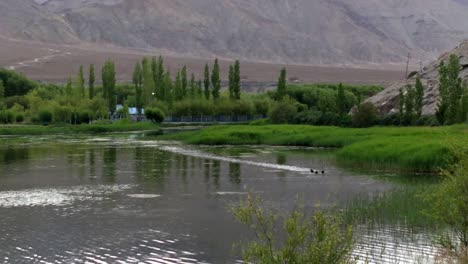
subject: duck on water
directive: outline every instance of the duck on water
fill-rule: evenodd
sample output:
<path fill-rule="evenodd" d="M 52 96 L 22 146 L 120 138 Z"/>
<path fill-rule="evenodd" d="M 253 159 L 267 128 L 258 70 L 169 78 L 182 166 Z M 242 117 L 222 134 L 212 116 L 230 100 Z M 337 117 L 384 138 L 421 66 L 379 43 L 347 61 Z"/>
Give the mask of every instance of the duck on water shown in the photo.
<path fill-rule="evenodd" d="M 321 171 L 321 174 L 324 174 L 326 172 L 323 170 L 320 171 L 318 170 L 311 169 L 311 171 L 310 169 L 311 173 L 319 174 Z"/>

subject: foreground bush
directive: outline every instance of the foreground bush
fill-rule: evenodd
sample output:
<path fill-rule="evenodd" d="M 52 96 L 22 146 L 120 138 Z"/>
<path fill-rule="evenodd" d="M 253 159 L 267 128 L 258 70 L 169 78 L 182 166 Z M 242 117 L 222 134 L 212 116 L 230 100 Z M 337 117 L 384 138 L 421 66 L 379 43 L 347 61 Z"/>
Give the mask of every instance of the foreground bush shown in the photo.
<path fill-rule="evenodd" d="M 441 235 L 436 239 L 436 243 L 443 248 L 441 255 L 446 261 L 444 262 L 459 263 L 467 263 L 468 259 L 468 154 L 463 151 L 455 151 L 457 163 L 443 173 L 444 179 L 442 183 L 437 186 L 436 190 L 427 194 L 427 200 L 432 206 L 432 210 L 428 211 L 432 217 L 439 222 L 449 227 L 450 234 Z"/>
<path fill-rule="evenodd" d="M 145 110 L 145 116 L 154 123 L 161 123 L 164 121 L 165 117 L 164 113 L 160 109 L 156 108 L 149 108 Z"/>
<path fill-rule="evenodd" d="M 256 239 L 250 242 L 240 244 L 241 250 L 245 263 L 278 264 L 294 263 L 297 264 L 319 264 L 354 263 L 351 253 L 353 252 L 355 241 L 353 237 L 354 232 L 352 226 L 344 226 L 340 217 L 334 216 L 327 216 L 323 211 L 318 211 L 310 218 L 305 215 L 303 206 L 299 205 L 288 217 L 280 217 L 280 215 L 260 207 L 260 200 L 253 197 L 249 194 L 247 200 L 243 202 L 238 206 L 232 209 L 234 215 L 239 222 L 249 227 L 255 235 Z M 281 225 L 283 226 L 278 231 L 277 227 Z"/>

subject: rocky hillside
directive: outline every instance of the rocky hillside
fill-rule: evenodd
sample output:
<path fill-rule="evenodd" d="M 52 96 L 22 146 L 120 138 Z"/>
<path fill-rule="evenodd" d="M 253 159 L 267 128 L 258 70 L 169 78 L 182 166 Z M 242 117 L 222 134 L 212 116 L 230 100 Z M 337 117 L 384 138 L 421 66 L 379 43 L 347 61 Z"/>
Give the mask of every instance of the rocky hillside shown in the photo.
<path fill-rule="evenodd" d="M 383 1 L 367 0 L 201 0 L 1 0 L 0 5 L 0 34 L 9 37 L 58 43 L 77 44 L 89 42 L 141 49 L 168 54 L 195 57 L 205 57 L 214 56 L 262 61 L 316 64 L 378 63 L 403 62 L 408 52 L 418 59 L 434 59 L 441 52 L 452 48 L 463 39 L 468 39 L 468 0 L 387 0 Z"/>
<path fill-rule="evenodd" d="M 420 78 L 425 86 L 425 93 L 424 100 L 423 115 L 434 115 L 436 110 L 439 96 L 438 86 L 439 84 L 439 76 L 438 67 L 442 61 L 448 62 L 448 60 L 451 54 L 455 54 L 459 57 L 462 68 L 461 77 L 468 83 L 468 41 L 466 41 L 452 51 L 444 54 L 437 60 L 423 68 L 423 70 L 408 80 L 401 81 L 394 83 L 378 94 L 368 100 L 378 107 L 383 114 L 394 113 L 398 112 L 399 106 L 399 89 L 410 84 L 414 85 L 418 77 Z"/>

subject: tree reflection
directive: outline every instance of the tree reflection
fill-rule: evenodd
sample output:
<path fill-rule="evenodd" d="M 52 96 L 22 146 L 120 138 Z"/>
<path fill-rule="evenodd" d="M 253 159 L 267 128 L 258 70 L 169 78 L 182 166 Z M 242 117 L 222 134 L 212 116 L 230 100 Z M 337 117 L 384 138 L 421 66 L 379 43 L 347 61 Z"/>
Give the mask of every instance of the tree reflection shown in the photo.
<path fill-rule="evenodd" d="M 238 163 L 229 163 L 229 173 L 230 181 L 235 184 L 240 184 L 241 182 L 241 165 Z"/>

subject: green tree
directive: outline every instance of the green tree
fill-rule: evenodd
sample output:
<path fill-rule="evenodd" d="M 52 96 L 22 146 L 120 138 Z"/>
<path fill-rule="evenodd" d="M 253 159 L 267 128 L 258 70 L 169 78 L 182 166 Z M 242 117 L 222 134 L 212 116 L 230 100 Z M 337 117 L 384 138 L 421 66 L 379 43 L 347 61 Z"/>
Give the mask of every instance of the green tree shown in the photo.
<path fill-rule="evenodd" d="M 366 102 L 358 106 L 354 114 L 353 113 L 352 122 L 354 127 L 364 128 L 373 126 L 377 123 L 378 117 L 378 112 L 376 108 L 373 104 L 369 102 Z"/>
<path fill-rule="evenodd" d="M 196 85 L 197 86 L 195 78 L 195 76 L 192 72 L 190 82 L 190 93 L 189 93 L 191 98 L 193 99 L 194 98 L 197 96 L 197 89 Z"/>
<path fill-rule="evenodd" d="M 402 125 L 404 123 L 405 109 L 405 103 L 406 101 L 404 92 L 402 87 L 400 87 L 399 92 L 399 110 L 400 124 Z"/>
<path fill-rule="evenodd" d="M 145 113 L 146 117 L 154 123 L 156 123 L 158 124 L 163 122 L 165 117 L 163 111 L 158 108 L 147 108 L 145 111 Z"/>
<path fill-rule="evenodd" d="M 405 119 L 406 119 L 408 124 L 411 124 L 414 118 L 415 102 L 415 97 L 416 93 L 412 85 L 408 85 L 407 88 L 407 94 L 405 98 Z"/>
<path fill-rule="evenodd" d="M 462 68 L 459 61 L 457 55 L 453 54 L 449 58 L 449 63 L 447 66 L 448 87 L 449 105 L 447 111 L 447 115 L 446 117 L 448 124 L 453 124 L 462 121 L 461 114 L 461 100 L 463 93 L 462 80 L 459 75 Z"/>
<path fill-rule="evenodd" d="M 67 96 L 72 96 L 73 93 L 72 88 L 72 79 L 70 76 L 67 81 L 66 87 L 65 88 L 65 92 Z"/>
<path fill-rule="evenodd" d="M 133 83 L 135 87 L 135 93 L 136 107 L 139 115 L 143 114 L 142 113 L 143 103 L 142 92 L 143 78 L 142 69 L 139 62 L 137 62 L 134 69 L 133 76 Z"/>
<path fill-rule="evenodd" d="M 94 98 L 94 94 L 95 76 L 95 69 L 94 64 L 91 64 L 89 70 L 89 98 L 92 99 Z"/>
<path fill-rule="evenodd" d="M 280 76 L 278 80 L 277 91 L 277 99 L 280 100 L 286 95 L 286 75 L 287 77 L 286 69 L 284 68 L 282 68 L 280 74 Z"/>
<path fill-rule="evenodd" d="M 162 56 L 159 56 L 157 63 L 156 74 L 154 78 L 155 82 L 156 90 L 156 97 L 161 100 L 164 100 L 164 73 L 165 75 L 164 68 L 164 60 Z"/>
<path fill-rule="evenodd" d="M 344 89 L 342 83 L 340 83 L 338 87 L 338 91 L 336 99 L 336 103 L 338 110 L 339 115 L 343 116 L 344 115 L 346 114 L 347 110 L 346 98 Z"/>
<path fill-rule="evenodd" d="M 210 72 L 208 64 L 205 64 L 204 75 L 204 91 L 205 99 L 207 99 L 207 101 L 210 97 Z"/>
<path fill-rule="evenodd" d="M 220 73 L 220 68 L 218 63 L 218 59 L 216 57 L 214 64 L 211 77 L 211 82 L 213 87 L 212 94 L 214 100 L 215 100 L 219 99 L 220 95 L 221 86 Z"/>
<path fill-rule="evenodd" d="M 144 105 L 148 105 L 151 102 L 153 98 L 153 94 L 155 91 L 155 86 L 152 67 L 152 63 L 150 62 L 148 58 L 144 58 L 142 65 L 143 65 L 143 91 Z"/>
<path fill-rule="evenodd" d="M 441 125 L 445 124 L 446 121 L 447 111 L 449 104 L 449 84 L 448 69 L 444 62 L 442 61 L 439 66 L 439 100 L 437 105 L 436 116 L 438 120 Z"/>
<path fill-rule="evenodd" d="M 202 81 L 203 80 L 198 80 L 197 85 L 197 97 L 200 98 L 201 98 L 203 94 Z"/>
<path fill-rule="evenodd" d="M 239 60 L 237 60 L 235 61 L 233 77 L 234 85 L 233 87 L 234 97 L 236 100 L 240 100 L 241 96 L 241 85 L 240 68 L 240 64 Z"/>
<path fill-rule="evenodd" d="M 422 113 L 423 106 L 424 92 L 424 87 L 419 77 L 416 80 L 415 90 L 416 88 L 415 95 L 415 109 L 417 117 L 421 117 Z"/>
<path fill-rule="evenodd" d="M 5 96 L 5 88 L 3 84 L 3 80 L 0 79 L 0 99 L 4 98 Z"/>
<path fill-rule="evenodd" d="M 249 194 L 246 201 L 242 202 L 239 206 L 233 208 L 232 211 L 237 220 L 251 229 L 255 236 L 255 240 L 248 242 L 243 242 L 238 245 L 245 263 L 274 264 L 294 263 L 299 264 L 335 264 L 354 263 L 352 256 L 355 244 L 353 226 L 345 226 L 341 216 L 328 216 L 324 211 L 318 210 L 312 217 L 307 217 L 304 212 L 304 206 L 300 202 L 291 213 L 283 217 L 282 215 L 261 207 L 261 200 Z M 279 224 L 282 223 L 282 228 L 278 230 Z"/>
<path fill-rule="evenodd" d="M 182 85 L 182 81 L 181 72 L 179 71 L 176 76 L 176 78 L 174 86 L 174 99 L 177 101 L 181 100 L 183 98 Z"/>
<path fill-rule="evenodd" d="M 449 261 L 445 263 L 467 263 L 468 259 L 468 156 L 465 149 L 455 148 L 451 148 L 456 162 L 447 170 L 443 171 L 444 180 L 433 189 L 425 195 L 427 201 L 431 206 L 428 212 L 436 221 L 449 227 L 451 232 L 441 235 L 436 241 L 438 245 L 449 251 L 448 257 L 457 259 L 459 261 Z"/>
<path fill-rule="evenodd" d="M 235 99 L 234 90 L 234 66 L 230 64 L 229 69 L 228 83 L 228 87 L 229 95 L 230 99 Z"/>
<path fill-rule="evenodd" d="M 184 66 L 181 71 L 180 73 L 181 77 L 181 89 L 180 94 L 181 98 L 179 99 L 183 99 L 187 96 L 188 86 L 187 69 L 187 68 L 188 67 Z"/>
<path fill-rule="evenodd" d="M 104 98 L 107 102 L 108 109 L 110 113 L 114 113 L 116 108 L 116 102 L 117 104 L 115 91 L 116 79 L 115 64 L 111 60 L 107 60 L 104 65 L 102 69 L 102 76 L 103 92 Z"/>
<path fill-rule="evenodd" d="M 164 100 L 168 103 L 169 107 L 172 107 L 174 95 L 173 81 L 171 75 L 169 67 L 164 75 Z"/>
<path fill-rule="evenodd" d="M 84 71 L 83 66 L 80 66 L 79 69 L 79 71 L 77 79 L 77 86 L 79 93 L 81 97 L 85 97 L 85 86 Z"/>

